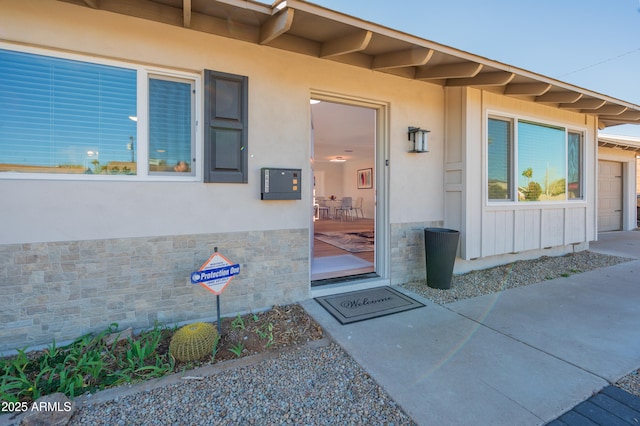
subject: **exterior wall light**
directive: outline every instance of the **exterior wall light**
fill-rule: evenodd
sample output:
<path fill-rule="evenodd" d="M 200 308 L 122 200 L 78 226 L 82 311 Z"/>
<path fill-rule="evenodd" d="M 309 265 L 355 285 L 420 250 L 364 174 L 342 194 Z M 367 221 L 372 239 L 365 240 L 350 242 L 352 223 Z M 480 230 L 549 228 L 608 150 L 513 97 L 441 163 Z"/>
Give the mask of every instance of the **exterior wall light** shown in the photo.
<path fill-rule="evenodd" d="M 429 130 L 424 130 L 418 127 L 414 127 L 410 126 L 408 129 L 408 140 L 412 143 L 410 152 L 415 153 L 419 153 L 428 152 L 428 136 Z"/>

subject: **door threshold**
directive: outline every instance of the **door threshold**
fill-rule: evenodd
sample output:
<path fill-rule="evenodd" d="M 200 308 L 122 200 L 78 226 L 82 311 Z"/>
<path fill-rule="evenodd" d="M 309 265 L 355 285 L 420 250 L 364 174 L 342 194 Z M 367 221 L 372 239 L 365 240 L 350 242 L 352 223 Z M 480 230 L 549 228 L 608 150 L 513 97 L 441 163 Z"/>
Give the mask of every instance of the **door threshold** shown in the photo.
<path fill-rule="evenodd" d="M 311 287 L 315 287 L 333 284 L 338 284 L 342 283 L 362 280 L 364 279 L 379 278 L 379 275 L 374 272 L 370 272 L 372 273 L 367 273 L 345 276 L 324 279 L 312 280 L 311 283 Z"/>
<path fill-rule="evenodd" d="M 351 277 L 343 277 L 342 281 L 320 285 L 316 285 L 313 281 L 310 294 L 312 298 L 329 295 L 342 293 L 390 285 L 390 280 L 382 278 L 376 274 L 361 274 L 366 275 L 359 278 Z"/>

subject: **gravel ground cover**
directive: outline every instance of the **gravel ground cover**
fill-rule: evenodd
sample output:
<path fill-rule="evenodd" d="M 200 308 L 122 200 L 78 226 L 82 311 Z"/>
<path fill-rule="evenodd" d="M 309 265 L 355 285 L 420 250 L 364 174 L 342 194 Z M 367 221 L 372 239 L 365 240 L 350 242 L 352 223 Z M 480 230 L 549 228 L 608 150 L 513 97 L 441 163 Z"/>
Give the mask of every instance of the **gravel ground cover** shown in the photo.
<path fill-rule="evenodd" d="M 206 424 L 226 425 L 277 424 L 331 424 L 354 425 L 368 424 L 409 425 L 415 424 L 354 360 L 338 346 L 324 338 L 324 343 L 294 347 L 270 355 L 254 363 L 236 368 L 223 368 L 211 375 L 186 380 L 102 402 L 81 404 L 71 421 L 70 425 L 161 425 Z M 407 284 L 403 286 L 437 303 L 442 304 L 621 263 L 630 259 L 598 254 L 587 251 L 560 257 L 546 257 L 455 276 L 450 290 L 431 289 L 423 282 Z M 640 396 L 640 373 L 636 370 L 615 384 L 631 393 Z"/>
<path fill-rule="evenodd" d="M 636 370 L 621 379 L 614 385 L 621 388 L 625 390 L 630 393 L 640 397 L 640 370 Z"/>
<path fill-rule="evenodd" d="M 318 347 L 305 347 L 283 352 L 274 357 L 252 365 L 223 371 L 199 380 L 190 380 L 154 389 L 104 403 L 79 407 L 69 425 L 194 425 L 198 424 L 225 425 L 303 424 L 314 425 L 411 425 L 415 424 L 357 363 L 336 345 L 327 341 L 326 345 Z"/>
<path fill-rule="evenodd" d="M 617 264 L 631 260 L 623 257 L 611 256 L 587 251 L 583 251 L 562 256 L 554 257 L 544 256 L 536 259 L 521 261 L 488 269 L 475 271 L 453 277 L 451 288 L 446 290 L 429 288 L 424 281 L 409 283 L 402 286 L 428 299 L 440 304 L 445 304 L 465 299 L 498 292 L 504 290 L 571 275 Z"/>

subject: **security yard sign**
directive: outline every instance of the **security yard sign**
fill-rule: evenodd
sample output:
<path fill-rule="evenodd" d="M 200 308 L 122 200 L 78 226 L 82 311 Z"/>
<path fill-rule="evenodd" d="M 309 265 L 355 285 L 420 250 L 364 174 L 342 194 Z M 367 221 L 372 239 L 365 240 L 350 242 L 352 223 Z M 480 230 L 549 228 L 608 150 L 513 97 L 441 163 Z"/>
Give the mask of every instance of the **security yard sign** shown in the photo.
<path fill-rule="evenodd" d="M 234 264 L 225 257 L 216 251 L 199 269 L 191 274 L 191 280 L 192 284 L 199 284 L 216 295 L 220 295 L 224 289 L 230 282 L 234 276 L 240 274 L 240 264 Z"/>

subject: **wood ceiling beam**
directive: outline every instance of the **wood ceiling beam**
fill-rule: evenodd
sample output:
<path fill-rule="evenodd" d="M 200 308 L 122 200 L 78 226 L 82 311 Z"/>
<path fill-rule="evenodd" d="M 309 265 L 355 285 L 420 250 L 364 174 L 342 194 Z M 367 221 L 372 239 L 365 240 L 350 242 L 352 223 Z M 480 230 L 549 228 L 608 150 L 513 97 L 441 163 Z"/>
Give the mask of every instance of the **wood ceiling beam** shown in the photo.
<path fill-rule="evenodd" d="M 558 106 L 561 108 L 568 109 L 591 110 L 596 110 L 602 107 L 606 104 L 606 100 L 594 99 L 593 98 L 587 99 L 583 98 L 573 103 L 562 103 Z"/>
<path fill-rule="evenodd" d="M 183 0 L 183 24 L 185 28 L 189 28 L 191 27 L 191 23 L 192 7 L 191 0 Z"/>
<path fill-rule="evenodd" d="M 432 49 L 420 48 L 414 48 L 410 49 L 378 55 L 373 58 L 372 69 L 377 70 L 392 68 L 397 68 L 419 66 L 426 64 L 431 58 L 434 52 Z"/>
<path fill-rule="evenodd" d="M 544 94 L 550 90 L 552 86 L 551 84 L 543 83 L 514 83 L 510 84 L 505 88 L 504 95 L 521 96 L 540 96 Z"/>
<path fill-rule="evenodd" d="M 628 110 L 620 114 L 611 116 L 605 115 L 598 116 L 600 120 L 611 121 L 627 122 L 632 121 L 640 121 L 640 111 L 634 110 Z"/>
<path fill-rule="evenodd" d="M 503 86 L 508 84 L 515 77 L 515 73 L 507 72 L 490 72 L 478 74 L 476 77 L 469 78 L 448 79 L 445 86 L 452 87 L 475 86 Z"/>
<path fill-rule="evenodd" d="M 377 71 L 380 72 L 397 76 L 409 79 L 414 79 L 415 75 L 415 67 L 406 67 L 402 68 L 391 68 L 381 69 Z"/>
<path fill-rule="evenodd" d="M 416 71 L 415 78 L 419 80 L 444 79 L 453 78 L 468 78 L 475 77 L 480 72 L 484 65 L 471 62 L 465 62 L 463 63 L 447 64 L 432 66 L 434 67 L 420 68 Z"/>
<path fill-rule="evenodd" d="M 285 9 L 264 23 L 260 29 L 260 44 L 267 44 L 290 30 L 294 17 L 294 9 Z"/>
<path fill-rule="evenodd" d="M 640 152 L 640 147 L 626 145 L 623 143 L 613 142 L 598 140 L 598 146 L 606 147 L 623 149 L 629 151 Z"/>
<path fill-rule="evenodd" d="M 370 43 L 373 33 L 370 31 L 359 31 L 359 32 L 325 42 L 322 44 L 320 57 L 326 58 L 343 55 L 364 50 Z"/>
<path fill-rule="evenodd" d="M 599 119 L 598 122 L 598 126 L 599 130 L 603 130 L 607 128 L 608 127 L 627 124 L 632 124 L 636 125 L 640 124 L 640 120 L 634 121 L 622 120 L 604 119 Z"/>
<path fill-rule="evenodd" d="M 535 101 L 541 103 L 573 103 L 577 101 L 583 97 L 583 94 L 575 92 L 559 92 L 548 92 L 540 96 L 536 97 Z"/>
<path fill-rule="evenodd" d="M 620 115 L 625 112 L 628 108 L 624 106 L 620 105 L 615 105 L 611 104 L 609 105 L 605 105 L 595 110 L 581 110 L 582 113 L 595 113 L 599 115 L 614 116 Z"/>
<path fill-rule="evenodd" d="M 170 25 L 183 26 L 183 14 L 181 9 L 163 4 L 150 0 L 137 0 L 134 2 L 123 0 L 59 0 L 75 4 L 84 4 L 88 7 L 95 7 L 102 11 L 106 11 L 125 15 Z"/>

